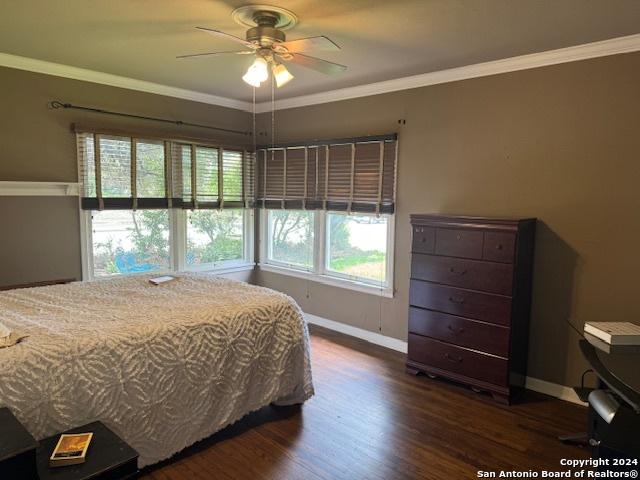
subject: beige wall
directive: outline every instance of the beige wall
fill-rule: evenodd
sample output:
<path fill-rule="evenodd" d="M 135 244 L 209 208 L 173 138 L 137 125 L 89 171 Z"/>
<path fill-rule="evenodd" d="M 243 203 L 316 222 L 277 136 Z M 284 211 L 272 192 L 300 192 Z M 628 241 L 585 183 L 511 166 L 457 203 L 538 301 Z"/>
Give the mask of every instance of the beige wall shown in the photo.
<path fill-rule="evenodd" d="M 155 130 L 162 134 L 195 136 L 228 143 L 246 142 L 250 138 L 237 135 L 220 135 L 209 130 L 177 127 L 145 121 L 126 119 L 70 110 L 49 110 L 48 102 L 55 99 L 65 102 L 142 115 L 153 116 L 241 130 L 249 129 L 250 121 L 249 113 L 200 103 L 6 68 L 0 68 L 0 88 L 3 112 L 0 116 L 0 181 L 51 181 L 76 182 L 77 177 L 75 135 L 69 130 L 72 123 L 98 125 L 109 128 Z M 81 278 L 81 269 L 78 209 L 77 197 L 0 197 L 0 286 L 61 278 Z M 246 280 L 250 273 L 234 275 Z"/>
<path fill-rule="evenodd" d="M 399 152 L 395 266 L 395 299 L 386 299 L 265 272 L 258 272 L 258 283 L 290 293 L 307 312 L 376 332 L 398 338 L 406 340 L 410 239 L 409 214 L 432 212 L 497 216 L 539 217 L 537 236 L 529 360 L 529 376 L 567 385 L 576 384 L 585 365 L 577 348 L 577 336 L 566 323 L 570 318 L 580 327 L 584 321 L 631 320 L 640 318 L 640 304 L 634 300 L 638 292 L 640 229 L 640 134 L 640 52 L 427 87 L 401 92 L 276 112 L 277 141 L 399 132 Z M 263 130 L 268 117 L 260 118 Z M 396 123 L 403 117 L 407 125 Z"/>
<path fill-rule="evenodd" d="M 77 197 L 0 197 L 0 219 L 2 226 L 0 236 L 0 286 L 21 284 L 44 280 L 65 279 L 77 279 L 81 278 L 78 203 Z"/>
<path fill-rule="evenodd" d="M 432 212 L 505 216 L 535 216 L 539 218 L 531 331 L 530 376 L 558 383 L 575 384 L 584 365 L 566 321 L 638 319 L 640 304 L 634 302 L 640 258 L 635 249 L 640 242 L 640 176 L 638 118 L 640 107 L 640 53 L 634 53 L 440 85 L 372 97 L 276 112 L 278 141 L 399 132 L 400 142 L 395 261 L 395 299 L 386 299 L 260 271 L 256 279 L 262 284 L 292 294 L 305 311 L 373 331 L 406 340 L 409 266 L 409 213 Z M 147 122 L 135 122 L 72 111 L 49 111 L 47 104 L 51 99 L 245 130 L 251 122 L 247 113 L 198 103 L 32 73 L 0 68 L 4 113 L 0 118 L 0 180 L 76 181 L 75 141 L 69 127 L 72 122 L 93 123 L 114 127 L 149 128 Z M 0 285 L 80 275 L 78 212 L 75 198 L 0 197 Z M 185 134 L 211 137 L 211 132 L 192 130 Z M 180 129 L 167 128 L 166 133 L 180 133 Z M 406 119 L 406 125 L 397 125 L 400 118 Z"/>

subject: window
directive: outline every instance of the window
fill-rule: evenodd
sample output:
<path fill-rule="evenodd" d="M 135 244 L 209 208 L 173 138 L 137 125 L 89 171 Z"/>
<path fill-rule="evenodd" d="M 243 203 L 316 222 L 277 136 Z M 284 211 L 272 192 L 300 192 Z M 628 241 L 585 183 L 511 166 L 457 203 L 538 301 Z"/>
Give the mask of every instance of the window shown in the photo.
<path fill-rule="evenodd" d="M 261 268 L 343 287 L 390 297 L 393 293 L 392 284 L 392 257 L 393 231 L 393 215 L 353 214 L 337 212 L 294 210 L 264 210 L 262 218 L 262 231 Z"/>
<path fill-rule="evenodd" d="M 328 274 L 335 275 L 363 282 L 385 285 L 387 265 L 386 259 L 387 249 L 387 233 L 388 223 L 386 217 L 370 215 L 335 213 L 328 212 L 326 218 L 327 225 L 326 232 L 327 236 L 326 245 L 326 269 Z"/>
<path fill-rule="evenodd" d="M 162 142 L 141 141 L 137 141 L 135 146 L 136 150 L 136 186 L 138 198 L 159 198 L 165 195 L 165 170 L 164 147 Z"/>
<path fill-rule="evenodd" d="M 190 270 L 211 270 L 253 268 L 253 217 L 255 173 L 254 156 L 241 149 L 230 149 L 204 144 L 77 131 L 77 146 L 81 199 L 83 279 L 150 272 Z"/>
<path fill-rule="evenodd" d="M 257 155 L 258 176 L 256 190 L 258 205 L 264 208 L 303 209 L 352 212 L 393 214 L 395 207 L 397 148 L 397 134 L 380 136 L 305 142 L 258 148 Z"/>
<path fill-rule="evenodd" d="M 218 160 L 218 150 L 213 148 L 203 147 L 199 146 L 195 149 L 196 185 L 196 199 L 200 202 L 215 201 L 219 197 Z"/>
<path fill-rule="evenodd" d="M 245 256 L 244 233 L 244 209 L 230 209 L 228 210 L 196 210 L 187 212 L 187 233 L 186 262 L 186 268 L 210 266 L 243 261 Z"/>
<path fill-rule="evenodd" d="M 100 140 L 101 168 L 101 184 L 103 197 L 131 197 L 131 154 L 130 150 L 131 146 L 128 138 L 104 136 Z"/>
<path fill-rule="evenodd" d="M 83 257 L 83 277 L 87 279 L 118 275 L 191 270 L 204 271 L 253 268 L 253 215 L 251 210 L 241 209 L 206 210 L 150 210 L 123 210 L 83 211 L 83 235 L 86 253 Z"/>
<path fill-rule="evenodd" d="M 98 277 L 147 272 L 166 271 L 170 269 L 169 217 L 167 210 L 121 211 L 91 211 L 93 268 L 93 276 Z"/>
<path fill-rule="evenodd" d="M 314 266 L 314 237 L 315 223 L 314 212 L 298 210 L 268 210 L 267 258 L 269 262 L 307 270 L 312 270 Z"/>
<path fill-rule="evenodd" d="M 262 208 L 260 264 L 263 269 L 384 296 L 393 297 L 393 251 L 398 137 L 394 133 L 376 136 L 315 140 L 259 147 L 256 152 L 257 175 L 255 192 L 257 207 Z"/>

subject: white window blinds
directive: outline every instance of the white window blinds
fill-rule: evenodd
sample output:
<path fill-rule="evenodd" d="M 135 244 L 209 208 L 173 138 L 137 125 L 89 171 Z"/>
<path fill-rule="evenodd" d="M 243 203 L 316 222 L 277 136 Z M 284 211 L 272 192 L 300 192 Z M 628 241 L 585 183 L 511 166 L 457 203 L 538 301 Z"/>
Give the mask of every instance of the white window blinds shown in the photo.
<path fill-rule="evenodd" d="M 307 209 L 319 209 L 343 211 L 383 213 L 393 213 L 395 206 L 395 191 L 397 156 L 397 135 L 391 135 L 295 144 L 260 148 L 257 152 L 257 166 L 258 170 L 257 189 L 258 205 L 265 208 Z"/>
<path fill-rule="evenodd" d="M 249 208 L 255 204 L 254 173 L 254 156 L 246 151 L 206 145 L 167 140 L 149 139 L 82 132 L 76 134 L 83 209 L 108 209 L 183 208 Z"/>

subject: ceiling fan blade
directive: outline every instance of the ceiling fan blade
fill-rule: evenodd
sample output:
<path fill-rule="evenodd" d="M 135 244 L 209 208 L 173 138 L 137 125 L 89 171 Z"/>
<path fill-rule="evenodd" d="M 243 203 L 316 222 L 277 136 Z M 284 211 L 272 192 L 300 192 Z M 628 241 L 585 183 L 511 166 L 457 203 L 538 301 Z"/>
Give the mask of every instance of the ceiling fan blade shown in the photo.
<path fill-rule="evenodd" d="M 197 29 L 206 33 L 216 36 L 237 42 L 254 49 L 258 47 L 256 45 L 246 40 L 236 36 L 218 30 L 201 27 L 194 27 Z"/>
<path fill-rule="evenodd" d="M 346 66 L 324 60 L 318 58 L 297 53 L 292 53 L 282 57 L 283 60 L 309 68 L 328 75 L 334 75 L 342 73 L 347 70 Z"/>
<path fill-rule="evenodd" d="M 254 54 L 254 51 L 246 50 L 240 51 L 230 51 L 210 52 L 193 54 L 181 55 L 175 57 L 178 59 L 182 59 L 197 58 L 217 55 L 230 54 L 236 54 L 241 55 Z"/>
<path fill-rule="evenodd" d="M 341 50 L 339 46 L 326 36 L 316 36 L 289 41 L 278 44 L 280 46 L 284 46 L 288 51 L 292 53 L 310 51 L 336 51 Z"/>

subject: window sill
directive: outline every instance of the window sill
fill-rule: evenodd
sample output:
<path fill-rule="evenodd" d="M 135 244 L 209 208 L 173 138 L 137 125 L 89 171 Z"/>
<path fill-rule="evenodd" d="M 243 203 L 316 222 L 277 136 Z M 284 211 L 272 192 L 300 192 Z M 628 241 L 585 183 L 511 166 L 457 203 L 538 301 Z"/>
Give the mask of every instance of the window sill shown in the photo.
<path fill-rule="evenodd" d="M 240 272 L 245 271 L 250 271 L 254 269 L 256 265 L 255 263 L 247 263 L 243 264 L 239 264 L 226 266 L 213 267 L 209 266 L 186 268 L 183 272 L 198 273 L 202 273 L 223 274 Z"/>
<path fill-rule="evenodd" d="M 102 275 L 94 276 L 89 279 L 83 279 L 83 282 L 95 282 L 106 281 L 118 278 L 142 277 L 147 276 L 152 276 L 156 277 L 168 275 L 173 275 L 177 272 L 170 270 L 156 270 L 158 271 L 137 272 L 124 274 L 118 273 L 106 275 Z"/>
<path fill-rule="evenodd" d="M 278 266 L 270 264 L 261 263 L 257 265 L 261 270 L 308 280 L 319 283 L 336 287 L 355 291 L 381 297 L 393 298 L 393 291 L 392 287 L 378 287 L 361 282 L 324 275 L 322 275 L 311 272 Z"/>
<path fill-rule="evenodd" d="M 243 264 L 215 268 L 205 267 L 198 269 L 187 269 L 179 271 L 169 270 L 161 270 L 150 272 L 144 272 L 124 274 L 115 274 L 99 276 L 95 277 L 90 280 L 84 280 L 93 282 L 107 280 L 116 278 L 135 277 L 147 276 L 151 275 L 155 276 L 174 275 L 178 275 L 182 273 L 209 273 L 218 275 L 246 271 L 250 271 L 254 269 L 256 265 L 255 263 L 249 263 Z"/>

